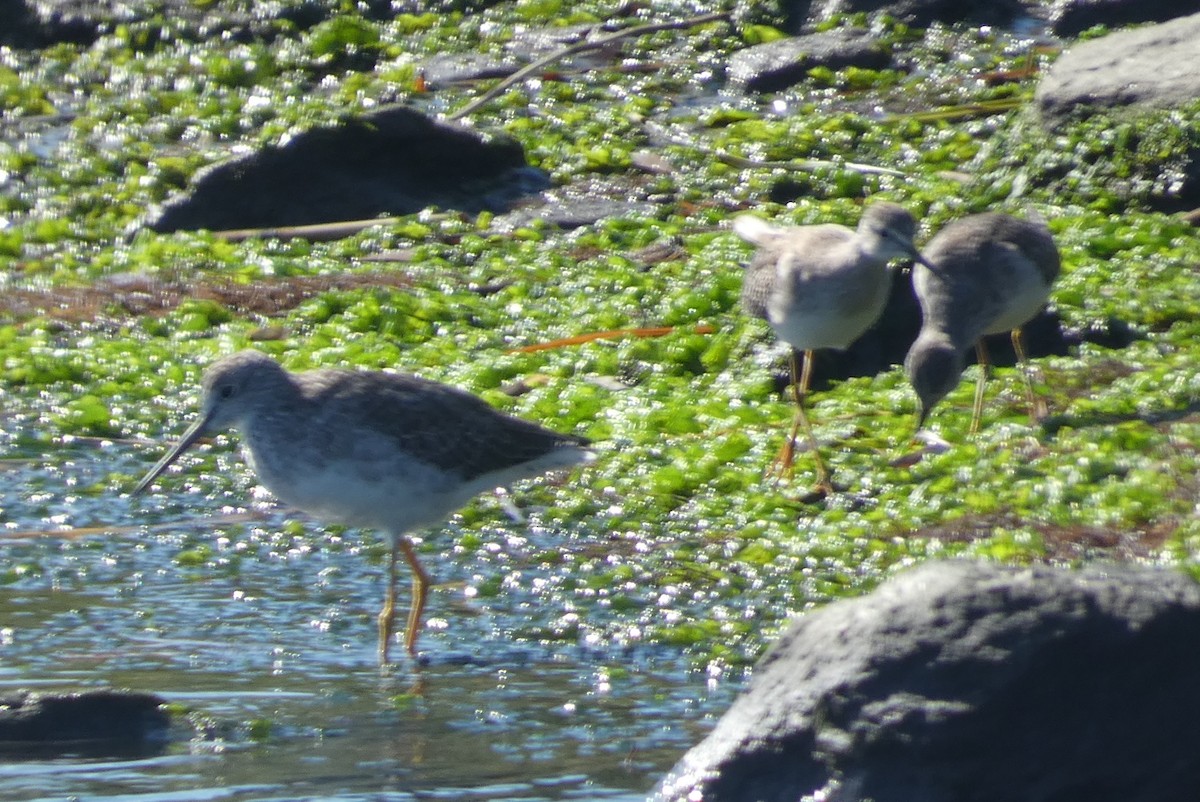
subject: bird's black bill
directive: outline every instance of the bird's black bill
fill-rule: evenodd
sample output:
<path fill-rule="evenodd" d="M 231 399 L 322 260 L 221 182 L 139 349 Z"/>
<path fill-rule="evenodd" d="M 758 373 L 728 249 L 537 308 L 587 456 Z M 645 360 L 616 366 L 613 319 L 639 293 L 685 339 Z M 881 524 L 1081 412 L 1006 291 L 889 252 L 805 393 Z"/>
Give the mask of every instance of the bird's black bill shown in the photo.
<path fill-rule="evenodd" d="M 162 457 L 140 481 L 130 495 L 139 495 L 206 432 L 208 421 L 207 415 L 192 425 L 166 455 Z"/>
<path fill-rule="evenodd" d="M 914 245 L 911 250 L 909 251 L 914 261 L 923 265 L 927 268 L 933 271 L 937 271 L 937 267 L 923 256 Z"/>

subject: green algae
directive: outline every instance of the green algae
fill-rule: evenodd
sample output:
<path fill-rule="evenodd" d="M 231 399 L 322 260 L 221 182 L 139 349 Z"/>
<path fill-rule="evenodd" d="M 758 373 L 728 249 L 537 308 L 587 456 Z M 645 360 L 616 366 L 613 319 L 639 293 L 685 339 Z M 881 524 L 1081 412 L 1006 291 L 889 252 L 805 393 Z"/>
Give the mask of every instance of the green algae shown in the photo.
<path fill-rule="evenodd" d="M 0 70 L 5 117 L 32 123 L 0 143 L 1 195 L 0 261 L 6 286 L 51 291 L 97 287 L 128 277 L 238 285 L 377 270 L 362 257 L 404 248 L 411 287 L 372 286 L 316 292 L 293 306 L 251 308 L 203 296 L 135 314 L 115 301 L 61 318 L 8 309 L 0 327 L 5 410 L 36 418 L 39 435 L 4 444 L 4 457 L 56 460 L 52 446 L 68 437 L 173 438 L 196 413 L 196 383 L 205 364 L 240 347 L 259 347 L 296 369 L 333 365 L 403 369 L 469 389 L 509 412 L 596 439 L 600 460 L 562 484 L 533 483 L 517 495 L 538 526 L 563 532 L 561 542 L 516 548 L 487 500 L 473 504 L 420 548 L 476 560 L 475 594 L 499 606 L 517 588 L 547 611 L 538 623 L 512 624 L 518 637 L 556 641 L 661 643 L 725 665 L 749 662 L 790 613 L 871 588 L 891 570 L 922 559 L 959 554 L 1010 562 L 1154 559 L 1200 575 L 1194 526 L 1200 249 L 1192 228 L 1148 206 L 1169 176 L 1150 177 L 1156 158 L 1173 165 L 1193 142 L 1199 106 L 1122 123 L 1082 122 L 1053 140 L 1035 138 L 1028 111 L 986 104 L 1027 104 L 1029 85 L 987 87 L 978 75 L 1025 64 L 1029 54 L 1000 34 L 937 28 L 923 34 L 884 20 L 879 25 L 925 75 L 870 70 L 816 71 L 798 86 L 772 96 L 792 112 L 782 117 L 754 100 L 712 96 L 707 66 L 768 30 L 714 25 L 626 42 L 627 58 L 668 62 L 644 74 L 601 69 L 515 87 L 473 118 L 474 125 L 516 137 L 533 163 L 563 183 L 602 177 L 646 182 L 667 201 L 657 211 L 563 233 L 537 223 L 508 234 L 492 230 L 493 215 L 422 214 L 333 243 L 219 240 L 205 233 L 154 234 L 137 229 L 142 214 L 235 144 L 255 146 L 393 99 L 439 110 L 460 107 L 480 89 L 469 85 L 421 94 L 413 82 L 420 59 L 445 50 L 499 52 L 521 27 L 608 18 L 603 8 L 542 1 L 475 12 L 368 19 L 350 13 L 303 33 L 282 29 L 273 45 L 198 41 L 180 24 L 153 18 L 121 26 L 92 45 L 18 54 L 20 79 Z M 813 397 L 813 417 L 841 492 L 816 503 L 804 498 L 811 462 L 802 453 L 790 483 L 763 479 L 793 415 L 772 379 L 784 362 L 765 325 L 739 312 L 740 266 L 750 251 L 722 225 L 742 207 L 785 221 L 855 223 L 866 195 L 895 199 L 923 215 L 924 237 L 952 217 L 994 206 L 1021 213 L 1027 203 L 1049 219 L 1065 261 L 1052 301 L 1067 325 L 1079 330 L 1121 319 L 1142 339 L 1118 352 L 1090 344 L 1036 366 L 1053 415 L 1041 428 L 1029 425 L 1019 375 L 1000 368 L 989 384 L 982 432 L 968 438 L 974 369 L 936 411 L 933 424 L 954 446 L 911 463 L 914 400 L 899 369 L 834 384 Z M 661 145 L 642 123 L 662 120 L 700 146 L 771 163 L 803 158 L 870 163 L 903 171 L 903 178 L 828 168 L 806 172 L 729 165 L 680 144 Z M 186 478 L 166 479 L 238 502 L 252 482 L 227 440 L 190 461 Z M 305 547 L 342 548 L 336 530 L 298 526 L 269 534 L 231 533 L 273 555 Z M 194 576 L 237 570 L 208 540 L 179 540 L 176 563 Z M 512 350 L 593 332 L 673 326 L 665 336 L 624 336 L 524 353 Z M 127 492 L 140 466 L 103 468 L 95 493 Z M 659 148 L 674 170 L 648 179 L 633 168 L 635 150 Z M 967 102 L 986 111 L 979 120 L 909 113 Z M 645 265 L 637 252 L 665 241 L 680 243 L 679 258 Z M 31 121 L 46 113 L 66 115 L 53 137 Z M 1127 534 L 1118 548 L 1078 534 L 1097 531 Z M 378 563 L 387 549 L 371 540 L 365 554 Z M 954 62 L 969 44 L 974 60 Z M 370 57 L 338 62 L 350 50 Z"/>
<path fill-rule="evenodd" d="M 1026 109 L 984 147 L 975 166 L 983 182 L 991 183 L 996 191 L 1064 205 L 1075 205 L 1110 214 L 1120 214 L 1131 208 L 1157 208 L 1173 211 L 1180 207 L 1179 195 L 1200 151 L 1200 100 L 1174 108 L 1103 111 L 1062 123 L 1055 131 L 1046 130 L 1033 108 Z"/>

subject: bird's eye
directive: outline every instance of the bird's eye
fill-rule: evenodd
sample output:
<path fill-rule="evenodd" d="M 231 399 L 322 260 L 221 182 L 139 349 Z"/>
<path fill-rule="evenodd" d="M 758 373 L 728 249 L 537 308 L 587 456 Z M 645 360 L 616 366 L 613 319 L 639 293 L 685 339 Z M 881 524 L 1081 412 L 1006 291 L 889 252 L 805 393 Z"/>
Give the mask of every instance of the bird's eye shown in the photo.
<path fill-rule="evenodd" d="M 221 399 L 230 399 L 235 393 L 235 387 L 231 384 L 220 385 L 218 390 L 218 394 Z"/>

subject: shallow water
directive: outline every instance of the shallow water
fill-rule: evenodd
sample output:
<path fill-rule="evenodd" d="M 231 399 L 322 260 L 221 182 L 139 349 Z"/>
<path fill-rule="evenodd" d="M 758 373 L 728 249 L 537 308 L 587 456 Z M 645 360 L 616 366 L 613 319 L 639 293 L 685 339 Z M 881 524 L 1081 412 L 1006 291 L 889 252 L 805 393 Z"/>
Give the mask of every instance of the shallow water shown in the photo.
<path fill-rule="evenodd" d="M 153 692 L 192 712 L 176 716 L 172 740 L 162 753 L 126 758 L 70 756 L 0 762 L 0 798 L 7 800 L 373 800 L 640 800 L 664 771 L 709 729 L 736 689 L 690 668 L 680 654 L 637 644 L 596 642 L 585 634 L 550 642 L 513 634 L 571 616 L 562 598 L 535 591 L 555 581 L 546 571 L 521 564 L 520 555 L 553 546 L 571 548 L 574 535 L 507 519 L 493 500 L 481 502 L 498 520 L 479 549 L 425 554 L 439 585 L 431 597 L 431 628 L 421 636 L 427 663 L 419 668 L 404 660 L 385 673 L 376 665 L 374 620 L 382 590 L 382 567 L 373 538 L 293 518 L 264 499 L 233 509 L 232 499 L 249 499 L 250 480 L 231 449 L 215 448 L 225 478 L 191 466 L 187 479 L 143 500 L 93 489 L 114 473 L 136 475 L 162 447 L 60 443 L 52 457 L 30 457 L 10 444 L 24 440 L 9 427 L 0 478 L 0 692 L 20 688 L 54 691 L 107 686 Z M 495 573 L 504 588 L 493 596 L 473 593 Z M 605 615 L 598 607 L 576 611 L 579 616 Z"/>

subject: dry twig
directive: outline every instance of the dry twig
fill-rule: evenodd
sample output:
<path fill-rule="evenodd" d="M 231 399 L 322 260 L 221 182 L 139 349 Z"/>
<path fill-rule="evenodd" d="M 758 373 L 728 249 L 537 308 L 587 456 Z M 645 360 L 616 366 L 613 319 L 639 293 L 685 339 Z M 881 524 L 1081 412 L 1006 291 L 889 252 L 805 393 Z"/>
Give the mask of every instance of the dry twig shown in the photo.
<path fill-rule="evenodd" d="M 754 169 L 780 169 L 800 171 L 810 171 L 827 168 L 840 168 L 861 173 L 904 177 L 905 173 L 895 169 L 853 162 L 811 159 L 797 159 L 785 161 L 771 161 L 751 159 L 702 145 L 691 139 L 675 134 L 658 124 L 646 123 L 647 130 L 656 136 L 673 144 L 692 149 L 735 167 Z"/>
<path fill-rule="evenodd" d="M 684 19 L 640 25 L 620 30 L 610 34 L 592 39 L 586 39 L 556 51 L 527 65 L 501 81 L 490 89 L 461 108 L 445 116 L 447 120 L 459 119 L 472 113 L 505 91 L 511 86 L 555 62 L 579 53 L 601 49 L 618 40 L 664 30 L 688 28 L 703 24 L 728 19 L 728 12 L 712 12 Z"/>

